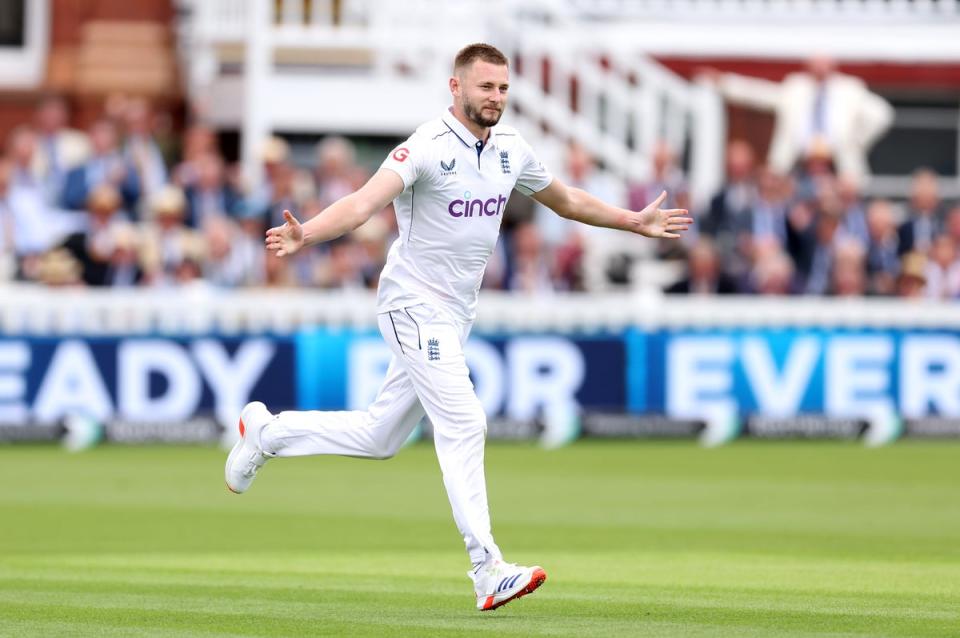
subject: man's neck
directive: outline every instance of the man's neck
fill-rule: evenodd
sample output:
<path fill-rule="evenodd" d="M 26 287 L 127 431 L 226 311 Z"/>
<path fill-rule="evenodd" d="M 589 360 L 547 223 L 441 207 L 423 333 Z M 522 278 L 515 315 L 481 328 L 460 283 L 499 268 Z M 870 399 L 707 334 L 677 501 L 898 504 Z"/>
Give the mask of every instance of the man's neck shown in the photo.
<path fill-rule="evenodd" d="M 489 135 L 490 128 L 488 127 L 482 126 L 471 120 L 455 106 L 452 109 L 453 116 L 462 124 L 478 139 L 485 142 Z"/>

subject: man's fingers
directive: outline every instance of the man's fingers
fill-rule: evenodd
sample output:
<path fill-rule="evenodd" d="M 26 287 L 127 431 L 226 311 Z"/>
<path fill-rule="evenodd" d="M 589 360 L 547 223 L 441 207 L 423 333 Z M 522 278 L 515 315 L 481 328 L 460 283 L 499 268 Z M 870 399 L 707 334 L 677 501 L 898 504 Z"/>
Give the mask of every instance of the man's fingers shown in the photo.
<path fill-rule="evenodd" d="M 294 226 L 299 225 L 299 221 L 295 218 L 289 210 L 284 210 L 283 215 L 286 222 Z"/>
<path fill-rule="evenodd" d="M 650 206 L 650 207 L 655 208 L 659 208 L 659 207 L 667 197 L 667 191 L 664 190 Z"/>
<path fill-rule="evenodd" d="M 661 238 L 675 239 L 680 237 L 680 235 L 675 233 L 668 232 L 664 232 L 661 236 Z"/>

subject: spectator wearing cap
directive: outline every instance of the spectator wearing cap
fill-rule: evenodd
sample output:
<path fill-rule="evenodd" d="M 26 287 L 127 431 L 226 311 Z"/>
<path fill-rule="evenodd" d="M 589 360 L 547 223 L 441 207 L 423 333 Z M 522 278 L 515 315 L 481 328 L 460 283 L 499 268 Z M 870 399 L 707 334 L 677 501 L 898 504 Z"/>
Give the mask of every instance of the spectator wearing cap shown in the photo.
<path fill-rule="evenodd" d="M 908 213 L 910 217 L 899 227 L 899 248 L 901 255 L 910 252 L 925 253 L 932 245 L 934 237 L 941 231 L 942 223 L 938 175 L 930 169 L 922 168 L 915 172 L 912 181 Z"/>
<path fill-rule="evenodd" d="M 927 257 L 923 254 L 918 252 L 909 252 L 901 256 L 900 270 L 897 279 L 896 289 L 898 298 L 925 298 L 926 272 Z"/>
<path fill-rule="evenodd" d="M 87 206 L 88 223 L 84 232 L 71 235 L 66 241 L 64 245 L 82 266 L 82 278 L 88 286 L 113 286 L 115 274 L 112 267 L 119 241 L 127 241 L 132 227 L 121 207 L 122 203 L 120 195 L 116 188 L 109 183 L 97 185 L 89 194 Z M 137 274 L 133 274 L 133 280 L 139 279 Z M 127 250 L 125 245 L 120 252 Z M 129 273 L 120 278 L 126 278 Z"/>
<path fill-rule="evenodd" d="M 174 186 L 167 186 L 153 196 L 150 205 L 151 221 L 145 225 L 143 230 L 142 257 L 145 284 L 157 286 L 166 286 L 175 284 L 178 280 L 182 280 L 181 263 L 187 260 L 197 261 L 204 240 L 198 233 L 185 225 L 185 215 L 186 201 L 182 190 Z"/>
<path fill-rule="evenodd" d="M 141 183 L 136 169 L 124 156 L 119 147 L 116 126 L 109 119 L 100 119 L 92 125 L 90 131 L 92 154 L 86 163 L 74 169 L 67 174 L 62 198 L 64 207 L 71 210 L 83 210 L 90 192 L 99 185 L 107 183 L 119 190 L 126 210 L 135 211 L 141 194 Z"/>

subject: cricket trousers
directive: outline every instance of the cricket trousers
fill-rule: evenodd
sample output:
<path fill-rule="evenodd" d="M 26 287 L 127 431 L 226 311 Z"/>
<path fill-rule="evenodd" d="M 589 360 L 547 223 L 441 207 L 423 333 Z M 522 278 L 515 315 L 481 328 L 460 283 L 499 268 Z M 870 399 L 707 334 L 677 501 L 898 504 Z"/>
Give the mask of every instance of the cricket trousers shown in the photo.
<path fill-rule="evenodd" d="M 488 554 L 501 559 L 501 554 L 492 537 L 484 473 L 485 415 L 470 379 L 463 348 L 472 325 L 459 322 L 430 304 L 420 304 L 378 315 L 378 328 L 393 354 L 385 379 L 374 402 L 365 411 L 284 411 L 263 430 L 261 445 L 278 456 L 339 455 L 375 459 L 386 459 L 394 456 L 426 413 L 433 426 L 435 448 L 456 525 L 463 537 L 472 563 L 484 561 Z"/>

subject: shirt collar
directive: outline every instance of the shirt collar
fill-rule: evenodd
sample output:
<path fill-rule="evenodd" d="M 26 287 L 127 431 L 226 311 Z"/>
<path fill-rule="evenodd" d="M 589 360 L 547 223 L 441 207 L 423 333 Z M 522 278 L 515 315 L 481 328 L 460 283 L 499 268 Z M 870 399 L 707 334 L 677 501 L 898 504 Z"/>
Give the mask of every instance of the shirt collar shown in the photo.
<path fill-rule="evenodd" d="M 452 113 L 452 107 L 448 107 L 444 112 L 441 118 L 444 123 L 457 137 L 466 147 L 475 148 L 480 140 L 467 129 Z M 486 145 L 493 145 L 495 136 L 495 127 L 492 127 Z"/>

